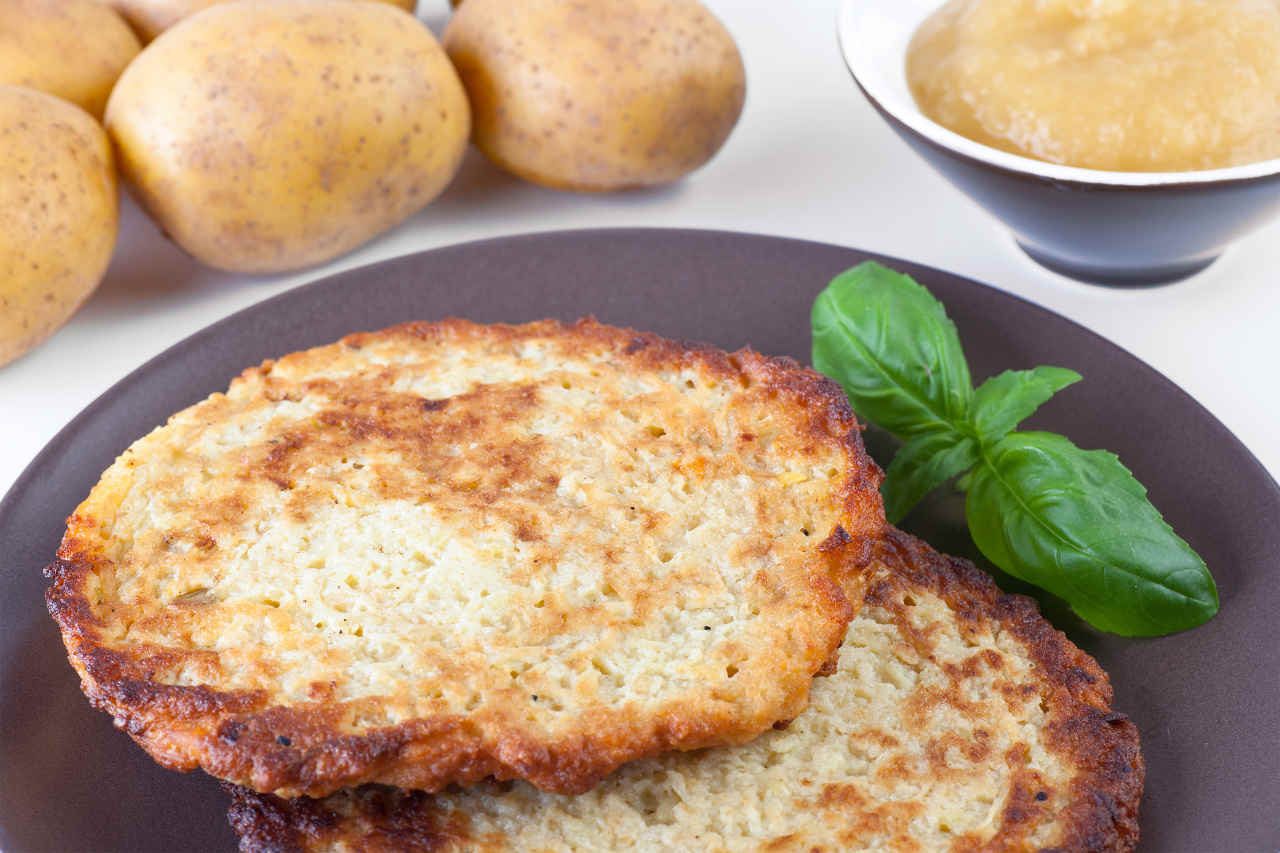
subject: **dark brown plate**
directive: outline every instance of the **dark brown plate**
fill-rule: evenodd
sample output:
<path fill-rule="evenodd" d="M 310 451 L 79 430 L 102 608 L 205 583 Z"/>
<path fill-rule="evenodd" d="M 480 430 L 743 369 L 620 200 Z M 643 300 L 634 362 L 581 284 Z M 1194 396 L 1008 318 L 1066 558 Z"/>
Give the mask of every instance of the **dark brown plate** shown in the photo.
<path fill-rule="evenodd" d="M 350 271 L 282 294 L 213 325 L 141 367 L 80 413 L 36 458 L 0 505 L 0 847 L 8 852 L 234 850 L 235 840 L 225 821 L 225 798 L 210 777 L 164 772 L 84 700 L 44 604 L 41 568 L 53 556 L 67 516 L 119 452 L 173 412 L 225 387 L 241 369 L 269 357 L 406 320 L 460 315 L 479 321 L 521 321 L 548 316 L 571 319 L 589 312 L 606 322 L 808 361 L 811 300 L 834 274 L 873 255 L 830 245 L 728 233 L 667 230 L 608 230 L 520 236 L 445 248 Z M 1111 673 L 1118 709 L 1132 716 L 1142 733 L 1148 766 L 1147 794 L 1141 811 L 1145 851 L 1276 851 L 1280 844 L 1280 629 L 1280 488 L 1223 425 L 1165 378 L 1117 347 L 1058 315 L 986 286 L 908 262 L 877 258 L 916 277 L 942 299 L 959 328 L 977 380 L 1002 369 L 1047 363 L 1076 368 L 1086 379 L 1046 405 L 1029 425 L 1061 431 L 1083 446 L 1112 448 L 1134 470 L 1168 520 L 1207 560 L 1220 586 L 1222 613 L 1205 627 L 1166 638 L 1136 641 L 1096 634 L 1048 601 L 1049 616 Z M 904 526 L 942 548 L 972 557 L 957 498 L 944 496 L 919 507 Z M 873 432 L 867 442 L 883 463 L 892 444 Z"/>

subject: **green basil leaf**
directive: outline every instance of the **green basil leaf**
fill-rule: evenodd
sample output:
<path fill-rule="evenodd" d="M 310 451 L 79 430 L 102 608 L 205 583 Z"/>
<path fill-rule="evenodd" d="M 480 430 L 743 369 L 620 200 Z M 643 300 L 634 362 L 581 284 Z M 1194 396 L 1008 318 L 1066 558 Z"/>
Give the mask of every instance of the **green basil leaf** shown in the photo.
<path fill-rule="evenodd" d="M 966 514 L 975 543 L 999 568 L 1063 597 L 1080 616 L 1101 629 L 1128 636 L 1158 635 L 1194 627 L 1211 618 L 1218 610 L 1218 593 L 1206 566 L 1190 546 L 1173 532 L 1147 498 L 1145 490 L 1111 452 L 1082 450 L 1060 435 L 1040 432 L 1014 433 L 987 449 L 967 480 Z"/>
<path fill-rule="evenodd" d="M 950 478 L 967 470 L 977 462 L 979 457 L 979 446 L 974 440 L 967 438 L 956 439 L 955 435 L 947 431 L 914 437 L 898 450 L 888 467 L 881 489 L 887 520 L 895 525 L 927 494 Z"/>
<path fill-rule="evenodd" d="M 840 382 L 858 415 L 903 438 L 966 427 L 972 388 L 969 371 L 954 324 L 947 317 L 941 304 L 923 287 L 906 276 L 869 261 L 838 275 L 815 300 L 812 312 L 813 364 L 817 370 Z"/>
<path fill-rule="evenodd" d="M 1031 370 L 1009 370 L 988 379 L 975 391 L 972 402 L 971 421 L 982 444 L 992 444 L 1015 428 L 1058 391 L 1081 380 L 1081 375 L 1069 369 L 1041 365 Z"/>

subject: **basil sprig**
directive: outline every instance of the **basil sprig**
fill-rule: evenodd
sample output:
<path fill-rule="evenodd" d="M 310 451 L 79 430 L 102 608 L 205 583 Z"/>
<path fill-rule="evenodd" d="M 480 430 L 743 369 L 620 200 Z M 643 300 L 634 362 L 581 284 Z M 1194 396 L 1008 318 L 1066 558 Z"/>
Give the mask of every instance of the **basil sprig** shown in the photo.
<path fill-rule="evenodd" d="M 1160 635 L 1193 627 L 1211 618 L 1218 610 L 1217 590 L 1207 567 L 1193 549 L 1173 531 L 1146 497 L 1146 490 L 1112 452 L 1082 450 L 1065 437 L 1051 433 L 1015 431 L 1017 425 L 1058 391 L 1082 379 L 1076 372 L 1055 366 L 1006 371 L 974 388 L 955 326 L 933 294 L 910 278 L 874 263 L 864 263 L 837 276 L 815 301 L 812 314 L 814 368 L 840 382 L 857 414 L 905 441 L 887 468 L 882 492 L 889 521 L 898 522 L 925 494 L 958 475 L 971 536 L 982 553 L 1002 570 L 1062 597 L 1082 618 L 1101 629 L 1128 636 Z"/>

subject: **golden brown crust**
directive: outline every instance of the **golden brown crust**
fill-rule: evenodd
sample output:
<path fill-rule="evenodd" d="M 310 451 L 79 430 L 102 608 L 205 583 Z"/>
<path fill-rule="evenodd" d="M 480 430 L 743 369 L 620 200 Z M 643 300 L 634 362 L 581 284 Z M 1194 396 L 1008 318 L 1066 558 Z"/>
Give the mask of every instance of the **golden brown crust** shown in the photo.
<path fill-rule="evenodd" d="M 342 813 L 334 810 L 328 801 L 303 797 L 286 800 L 270 795 L 263 795 L 226 783 L 222 785 L 232 798 L 227 820 L 240 837 L 240 849 L 246 853 L 304 853 L 339 837 L 361 853 L 433 853 L 455 849 L 469 839 L 464 815 L 453 815 L 446 819 L 430 806 L 432 795 L 383 786 L 367 786 L 361 789 L 358 809 Z"/>
<path fill-rule="evenodd" d="M 88 697 L 167 768 L 196 769 L 264 791 L 322 795 L 343 786 L 377 782 L 431 790 L 490 777 L 527 779 L 547 791 L 582 792 L 623 762 L 669 750 L 742 742 L 801 711 L 811 679 L 837 647 L 853 611 L 841 588 L 866 561 L 883 524 L 878 495 L 880 472 L 863 452 L 858 426 L 837 385 L 796 363 L 743 350 L 735 354 L 596 323 L 479 326 L 458 319 L 359 334 L 246 371 L 230 390 L 186 411 L 126 452 L 71 518 L 55 563 L 46 599 Z M 512 445 L 483 446 L 473 462 L 453 452 L 458 434 L 492 438 L 507 420 L 534 417 L 547 386 L 497 380 L 439 395 L 407 395 L 394 360 L 463 351 L 499 361 L 527 344 L 555 349 L 558 358 L 604 358 L 619 377 L 680 377 L 720 383 L 736 417 L 755 417 L 773 433 L 769 459 L 823 466 L 823 480 L 803 483 L 822 528 L 778 534 L 780 475 L 764 471 L 751 535 L 736 546 L 744 565 L 764 565 L 744 582 L 776 637 L 766 655 L 729 635 L 715 654 L 743 657 L 706 684 L 692 683 L 672 702 L 612 707 L 575 683 L 560 697 L 568 709 L 551 723 L 524 724 L 539 698 L 512 671 L 512 685 L 464 713 L 449 703 L 448 685 L 483 681 L 463 647 L 412 659 L 393 672 L 439 671 L 437 681 L 416 680 L 407 694 L 353 690 L 341 674 L 359 664 L 365 625 L 321 626 L 286 660 L 273 647 L 297 641 L 298 624 L 285 620 L 289 605 L 255 588 L 252 602 L 227 603 L 227 551 L 253 549 L 270 530 L 244 535 L 242 519 L 260 511 L 320 537 L 317 490 L 332 485 L 315 474 L 352 449 L 377 449 L 392 461 L 369 461 L 361 481 L 378 502 L 443 504 L 479 529 L 503 528 L 531 559 L 517 585 L 537 581 L 537 555 L 555 554 L 540 507 L 555 501 L 558 476 L 545 477 L 545 443 L 531 435 Z M 262 422 L 268 432 L 234 448 L 236 468 L 180 469 L 193 449 L 229 423 L 245 435 Z M 545 611 L 522 610 L 545 645 L 589 619 L 574 608 L 558 608 L 551 591 Z M 735 455 L 699 451 L 673 463 L 689 483 L 709 479 Z M 625 590 L 625 562 L 611 590 L 639 620 L 657 608 L 658 589 Z M 753 465 L 766 457 L 750 422 L 736 425 L 736 453 Z M 249 564 L 240 586 L 294 566 Z M 280 686 L 307 667 L 334 674 L 298 687 Z M 706 568 L 692 564 L 673 589 L 686 597 Z M 132 524 L 129 518 L 173 514 L 173 495 L 183 523 Z M 655 528 L 670 521 L 631 505 L 637 524 Z M 533 497 L 516 507 L 508 498 L 523 489 Z M 306 418 L 285 416 L 304 404 L 314 407 Z M 625 543 L 599 553 L 622 560 Z"/>
<path fill-rule="evenodd" d="M 723 802 L 698 801 L 696 792 L 730 786 L 723 798 L 743 808 L 787 796 L 779 780 L 762 777 L 761 769 L 796 750 L 816 731 L 792 733 L 805 724 L 805 713 L 769 746 L 761 763 L 732 764 L 726 755 L 757 750 L 761 742 L 627 767 L 616 785 L 626 803 L 645 803 L 644 785 L 663 790 L 679 779 L 684 831 L 673 835 L 625 836 L 627 849 L 653 849 L 655 838 L 700 839 L 707 850 L 832 851 L 842 849 L 1101 852 L 1134 850 L 1138 839 L 1137 813 L 1145 773 L 1136 728 L 1110 706 L 1110 684 L 1098 665 L 1040 617 L 1030 599 L 1002 594 L 989 577 L 967 562 L 939 555 L 907 534 L 893 530 L 877 548 L 878 570 L 865 592 L 865 608 L 850 627 L 851 642 L 870 643 L 877 629 L 859 632 L 859 624 L 890 626 L 897 639 L 887 645 L 898 659 L 911 660 L 913 650 L 945 677 L 916 685 L 906 717 L 983 707 L 968 689 L 992 671 L 1023 672 L 1022 676 L 994 681 L 1011 707 L 1044 709 L 1036 737 L 993 751 L 1000 720 L 977 709 L 971 736 L 926 724 L 924 759 L 914 768 L 902 743 L 921 732 L 875 729 L 875 722 L 849 718 L 824 730 L 841 734 L 811 746 L 795 764 L 798 774 L 815 777 L 818 796 L 794 801 L 804 815 L 781 835 L 766 820 L 756 835 L 732 840 L 715 832 Z M 232 801 L 228 819 L 241 837 L 242 853 L 397 850 L 504 851 L 529 847 L 579 851 L 617 842 L 636 815 L 593 794 L 578 804 L 488 782 L 471 792 L 434 796 L 373 786 L 319 800 L 285 800 L 228 786 Z M 856 780 L 822 782 L 840 774 L 817 766 L 812 758 L 866 739 L 892 757 L 873 776 L 899 776 L 909 786 L 923 778 L 944 781 L 956 774 L 980 774 L 1005 768 L 1005 790 L 993 800 L 997 811 L 981 832 L 958 830 L 926 843 L 917 832 L 921 825 L 945 823 L 916 801 L 871 798 Z M 943 600 L 953 615 L 946 625 L 911 613 L 932 595 Z M 956 665 L 948 647 L 982 649 Z M 1010 649 L 1017 649 L 1029 668 L 1009 667 Z M 941 808 L 962 810 L 965 804 L 943 796 Z M 699 788 L 698 774 L 715 776 L 711 785 Z M 593 837 L 570 834 L 591 826 Z M 962 754 L 959 770 L 947 753 Z M 1028 754 L 1043 747 L 1049 757 Z M 1007 633 L 997 644 L 986 640 Z"/>
<path fill-rule="evenodd" d="M 1048 687 L 1041 701 L 1049 714 L 1048 739 L 1051 748 L 1075 768 L 1066 812 L 1055 817 L 1062 824 L 1058 847 L 1065 851 L 1129 851 L 1136 847 L 1139 835 L 1138 810 L 1146 774 L 1137 729 L 1124 714 L 1113 711 L 1111 682 L 1101 667 L 1040 615 L 1035 601 L 1024 596 L 1004 594 L 989 576 L 967 561 L 937 554 L 923 542 L 892 527 L 879 547 L 884 555 L 893 554 L 894 569 L 909 583 L 934 591 L 949 603 L 964 624 L 996 623 L 1023 642 L 1032 660 L 1040 669 L 1040 680 Z M 982 850 L 1024 849 L 1027 833 L 1045 817 L 1033 786 L 1020 784 L 1003 814 L 1000 832 Z M 884 587 L 870 587 L 863 603 L 877 602 L 888 598 Z"/>

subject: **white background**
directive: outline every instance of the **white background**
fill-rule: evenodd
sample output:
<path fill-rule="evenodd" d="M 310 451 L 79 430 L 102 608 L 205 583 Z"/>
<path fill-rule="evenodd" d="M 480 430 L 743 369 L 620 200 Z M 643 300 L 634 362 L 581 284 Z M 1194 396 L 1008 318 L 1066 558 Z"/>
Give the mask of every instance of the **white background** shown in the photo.
<path fill-rule="evenodd" d="M 1157 368 L 1206 406 L 1253 451 L 1274 476 L 1280 475 L 1280 382 L 1280 221 L 1233 246 L 1217 263 L 1191 280 L 1155 290 L 1120 291 L 1079 284 L 1040 269 L 1022 255 L 1003 228 L 911 153 L 865 103 L 846 73 L 834 36 L 838 0 L 708 1 L 739 42 L 749 75 L 745 113 L 725 148 L 709 165 L 673 187 L 613 196 L 584 196 L 547 190 L 509 178 L 472 151 L 454 184 L 433 204 L 391 232 L 336 262 L 289 276 L 253 279 L 203 269 L 173 247 L 127 199 L 116 256 L 101 288 L 67 326 L 37 350 L 0 370 L 0 494 L 4 493 L 49 439 L 82 408 L 143 362 L 215 320 L 299 284 L 336 271 L 415 251 L 480 238 L 534 231 L 611 226 L 662 226 L 727 229 L 825 241 L 898 256 L 958 273 L 1026 297 L 1098 332 Z M 424 0 L 419 13 L 438 33 L 447 17 L 445 0 Z"/>

